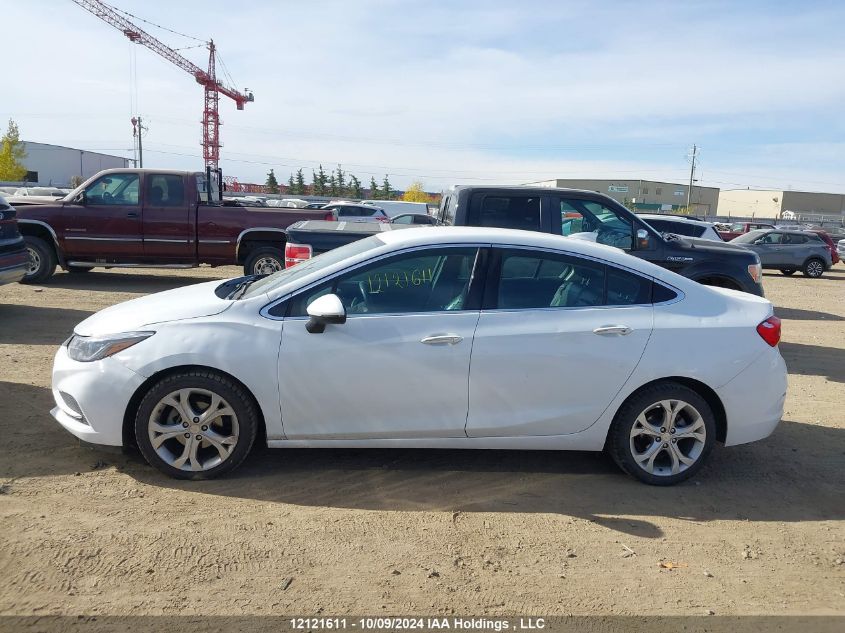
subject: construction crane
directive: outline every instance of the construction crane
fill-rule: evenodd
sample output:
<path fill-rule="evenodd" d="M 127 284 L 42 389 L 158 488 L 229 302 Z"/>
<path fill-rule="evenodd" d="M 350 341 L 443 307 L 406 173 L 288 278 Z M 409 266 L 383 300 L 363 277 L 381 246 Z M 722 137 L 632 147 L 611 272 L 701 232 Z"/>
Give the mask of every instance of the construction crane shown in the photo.
<path fill-rule="evenodd" d="M 214 170 L 218 169 L 220 150 L 220 137 L 219 100 L 221 94 L 234 100 L 238 110 L 243 110 L 245 103 L 255 101 L 252 92 L 242 92 L 222 84 L 216 77 L 216 48 L 212 39 L 205 43 L 209 51 L 208 70 L 204 70 L 156 38 L 137 26 L 111 6 L 98 0 L 71 0 L 76 4 L 121 31 L 131 41 L 142 45 L 194 76 L 195 80 L 204 87 L 203 136 L 202 144 L 205 166 Z"/>

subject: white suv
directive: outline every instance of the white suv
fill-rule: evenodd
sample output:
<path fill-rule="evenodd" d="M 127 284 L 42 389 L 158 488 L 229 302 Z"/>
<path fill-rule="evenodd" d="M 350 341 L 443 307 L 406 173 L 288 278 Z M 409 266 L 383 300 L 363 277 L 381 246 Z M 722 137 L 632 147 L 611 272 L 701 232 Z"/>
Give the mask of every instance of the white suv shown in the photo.
<path fill-rule="evenodd" d="M 717 241 L 723 241 L 712 223 L 696 219 L 683 216 L 656 214 L 636 214 L 643 220 L 653 228 L 662 233 L 671 233 L 684 236 Z"/>

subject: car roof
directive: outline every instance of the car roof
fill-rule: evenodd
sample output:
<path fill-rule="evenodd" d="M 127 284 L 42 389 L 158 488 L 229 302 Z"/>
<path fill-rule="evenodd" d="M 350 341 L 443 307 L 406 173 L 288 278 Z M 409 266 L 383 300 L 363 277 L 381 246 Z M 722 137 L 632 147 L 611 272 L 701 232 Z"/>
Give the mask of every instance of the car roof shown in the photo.
<path fill-rule="evenodd" d="M 656 214 L 638 213 L 637 216 L 644 219 L 656 219 L 672 221 L 677 221 L 683 223 L 712 226 L 712 223 L 700 219 L 668 214 Z"/>

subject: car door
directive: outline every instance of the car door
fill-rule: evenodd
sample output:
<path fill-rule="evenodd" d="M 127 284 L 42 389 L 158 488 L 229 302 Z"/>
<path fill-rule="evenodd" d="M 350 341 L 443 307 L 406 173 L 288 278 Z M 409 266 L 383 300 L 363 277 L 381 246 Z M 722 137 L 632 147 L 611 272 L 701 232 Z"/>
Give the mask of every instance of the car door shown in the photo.
<path fill-rule="evenodd" d="M 147 173 L 144 177 L 143 222 L 143 232 L 144 256 L 148 259 L 159 260 L 163 263 L 193 260 L 194 244 L 195 220 L 193 216 L 194 208 L 193 202 L 189 205 L 186 199 L 184 175 Z"/>
<path fill-rule="evenodd" d="M 480 288 L 473 275 L 479 249 L 474 246 L 440 246 L 408 251 L 358 267 L 308 289 L 289 300 L 283 330 L 279 363 L 279 383 L 282 417 L 286 437 L 326 439 L 464 437 L 467 411 L 467 385 L 473 337 L 479 314 Z M 306 307 L 314 299 L 330 292 L 339 296 L 347 311 L 346 323 L 329 326 L 321 333 L 308 333 Z"/>
<path fill-rule="evenodd" d="M 772 231 L 759 238 L 754 242 L 754 250 L 756 250 L 760 258 L 762 267 L 770 267 L 789 266 L 791 263 L 787 257 L 785 260 L 785 254 L 782 250 L 783 233 L 776 231 Z"/>
<path fill-rule="evenodd" d="M 66 256 L 71 260 L 97 261 L 108 262 L 136 260 L 141 252 L 141 210 L 139 202 L 140 182 L 139 173 L 106 173 L 92 183 L 84 190 L 84 194 L 78 201 L 64 205 L 62 214 L 63 234 Z"/>
<path fill-rule="evenodd" d="M 652 279 L 596 260 L 552 252 L 511 248 L 494 250 L 482 310 L 474 339 L 470 377 L 467 429 L 468 437 L 561 435 L 579 432 L 595 422 L 630 377 L 643 353 L 653 328 Z"/>

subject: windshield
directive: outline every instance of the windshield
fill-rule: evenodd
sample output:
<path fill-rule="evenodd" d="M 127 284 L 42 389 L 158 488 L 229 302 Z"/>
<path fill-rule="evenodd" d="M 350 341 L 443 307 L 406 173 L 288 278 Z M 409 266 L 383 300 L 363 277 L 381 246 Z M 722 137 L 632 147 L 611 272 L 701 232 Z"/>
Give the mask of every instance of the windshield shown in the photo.
<path fill-rule="evenodd" d="M 383 241 L 376 236 L 372 236 L 351 243 L 326 252 L 306 261 L 258 280 L 252 284 L 241 298 L 250 298 L 263 293 L 267 293 L 285 285 L 292 283 L 306 276 L 329 267 L 345 259 L 384 245 Z"/>
<path fill-rule="evenodd" d="M 750 243 L 763 236 L 767 232 L 764 230 L 754 230 L 737 237 L 730 241 L 737 243 Z"/>

